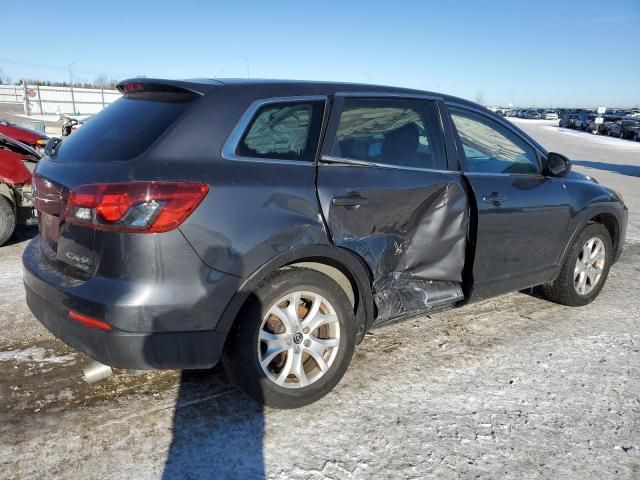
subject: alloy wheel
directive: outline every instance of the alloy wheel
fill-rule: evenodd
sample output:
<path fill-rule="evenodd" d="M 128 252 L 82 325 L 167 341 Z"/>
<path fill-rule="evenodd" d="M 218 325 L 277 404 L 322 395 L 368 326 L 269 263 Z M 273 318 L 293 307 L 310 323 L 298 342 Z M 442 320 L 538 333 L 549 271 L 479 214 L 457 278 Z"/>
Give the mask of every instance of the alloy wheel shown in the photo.
<path fill-rule="evenodd" d="M 581 295 L 587 295 L 592 292 L 600 280 L 605 266 L 606 254 L 604 243 L 599 237 L 591 237 L 583 246 L 578 256 L 574 271 L 574 287 L 577 293 Z"/>
<path fill-rule="evenodd" d="M 308 386 L 322 378 L 332 365 L 337 355 L 340 342 L 340 327 L 337 315 L 332 305 L 320 295 L 309 291 L 296 291 L 281 298 L 270 307 L 264 317 L 258 335 L 257 345 L 259 362 L 263 371 L 270 380 L 279 386 L 287 388 L 300 388 Z"/>

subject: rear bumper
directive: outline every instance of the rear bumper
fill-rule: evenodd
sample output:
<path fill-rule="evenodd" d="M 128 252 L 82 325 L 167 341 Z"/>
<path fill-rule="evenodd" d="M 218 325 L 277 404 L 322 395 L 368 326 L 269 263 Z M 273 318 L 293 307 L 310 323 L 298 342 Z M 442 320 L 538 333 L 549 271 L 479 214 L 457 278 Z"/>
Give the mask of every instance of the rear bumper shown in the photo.
<path fill-rule="evenodd" d="M 26 249 L 23 257 L 24 269 L 24 280 L 27 304 L 34 315 L 52 334 L 72 347 L 100 362 L 116 368 L 138 369 L 208 368 L 216 364 L 219 360 L 227 333 L 215 330 L 217 322 L 216 312 L 222 312 L 236 290 L 237 278 L 216 272 L 217 281 L 209 285 L 196 284 L 193 289 L 201 299 L 170 297 L 161 305 L 154 301 L 136 304 L 122 294 L 122 289 L 106 288 L 97 278 L 79 282 L 67 277 L 51 268 L 42 257 L 39 251 L 39 239 L 34 239 Z M 89 315 L 109 323 L 113 328 L 110 332 L 87 327 L 68 317 L 70 310 Z M 166 325 L 176 325 L 172 318 L 180 319 L 180 331 L 166 329 Z M 211 308 L 211 298 L 216 299 L 216 308 Z"/>

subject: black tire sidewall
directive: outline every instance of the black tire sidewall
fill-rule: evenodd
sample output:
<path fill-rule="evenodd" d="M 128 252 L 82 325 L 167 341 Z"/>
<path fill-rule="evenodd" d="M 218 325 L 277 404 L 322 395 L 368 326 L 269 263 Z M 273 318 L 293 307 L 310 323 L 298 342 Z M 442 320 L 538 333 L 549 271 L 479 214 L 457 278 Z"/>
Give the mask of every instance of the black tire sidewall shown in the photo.
<path fill-rule="evenodd" d="M 606 227 L 600 224 L 590 224 L 585 227 L 578 236 L 572 245 L 570 253 L 567 257 L 563 272 L 564 275 L 569 275 L 567 285 L 569 297 L 575 306 L 586 305 L 592 302 L 598 295 L 606 282 L 611 265 L 613 256 L 613 249 L 610 235 Z M 573 273 L 579 255 L 584 245 L 589 239 L 594 237 L 598 237 L 603 241 L 605 248 L 605 263 L 602 274 L 595 288 L 586 295 L 582 295 L 577 292 L 574 286 L 574 280 Z"/>
<path fill-rule="evenodd" d="M 326 395 L 340 380 L 349 366 L 355 346 L 355 339 L 357 328 L 354 312 L 347 296 L 337 283 L 328 276 L 314 270 L 298 267 L 276 272 L 256 289 L 250 301 L 245 306 L 236 320 L 223 355 L 223 364 L 226 370 L 240 385 L 247 393 L 263 404 L 279 408 L 298 408 L 312 403 Z M 310 291 L 320 294 L 333 306 L 339 319 L 340 331 L 340 342 L 336 358 L 327 372 L 319 379 L 307 387 L 293 389 L 278 386 L 266 376 L 259 363 L 257 340 L 263 317 L 271 306 L 279 299 L 295 291 Z"/>
<path fill-rule="evenodd" d="M 7 242 L 12 235 L 15 229 L 16 221 L 15 214 L 11 204 L 4 196 L 0 195 L 0 246 Z"/>

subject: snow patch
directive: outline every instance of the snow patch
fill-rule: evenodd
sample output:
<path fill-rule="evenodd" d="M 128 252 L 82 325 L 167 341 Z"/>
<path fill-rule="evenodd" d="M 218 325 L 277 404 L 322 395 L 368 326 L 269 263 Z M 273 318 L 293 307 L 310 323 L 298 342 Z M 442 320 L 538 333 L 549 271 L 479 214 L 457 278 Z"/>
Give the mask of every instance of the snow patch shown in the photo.
<path fill-rule="evenodd" d="M 43 363 L 63 364 L 71 362 L 75 360 L 76 354 L 73 353 L 59 356 L 54 354 L 52 350 L 48 350 L 41 347 L 30 347 L 25 349 L 21 349 L 4 351 L 0 351 L 0 362 L 14 361 L 18 363 L 24 363 L 29 362 L 42 364 Z"/>

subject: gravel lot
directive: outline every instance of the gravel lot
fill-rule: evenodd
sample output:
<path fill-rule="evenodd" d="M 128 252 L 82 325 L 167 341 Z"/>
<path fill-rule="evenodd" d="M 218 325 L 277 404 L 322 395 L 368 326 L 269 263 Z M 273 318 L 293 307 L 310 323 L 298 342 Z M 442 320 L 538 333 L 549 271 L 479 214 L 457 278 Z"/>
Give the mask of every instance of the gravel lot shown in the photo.
<path fill-rule="evenodd" d="M 294 411 L 262 410 L 230 384 L 220 368 L 209 372 L 157 372 L 134 376 L 120 374 L 98 384 L 86 385 L 81 381 L 81 366 L 87 360 L 50 336 L 30 314 L 23 300 L 20 255 L 34 229 L 22 229 L 15 243 L 0 249 L 0 460 L 1 478 L 312 478 L 573 478 L 577 479 L 640 478 L 640 302 L 638 298 L 640 258 L 640 143 L 562 130 L 548 121 L 515 121 L 548 148 L 575 158 L 575 168 L 622 192 L 631 212 L 627 244 L 621 261 L 614 267 L 599 300 L 586 307 L 572 309 L 519 293 L 377 330 L 361 344 L 346 376 L 333 393 L 312 406 Z"/>

